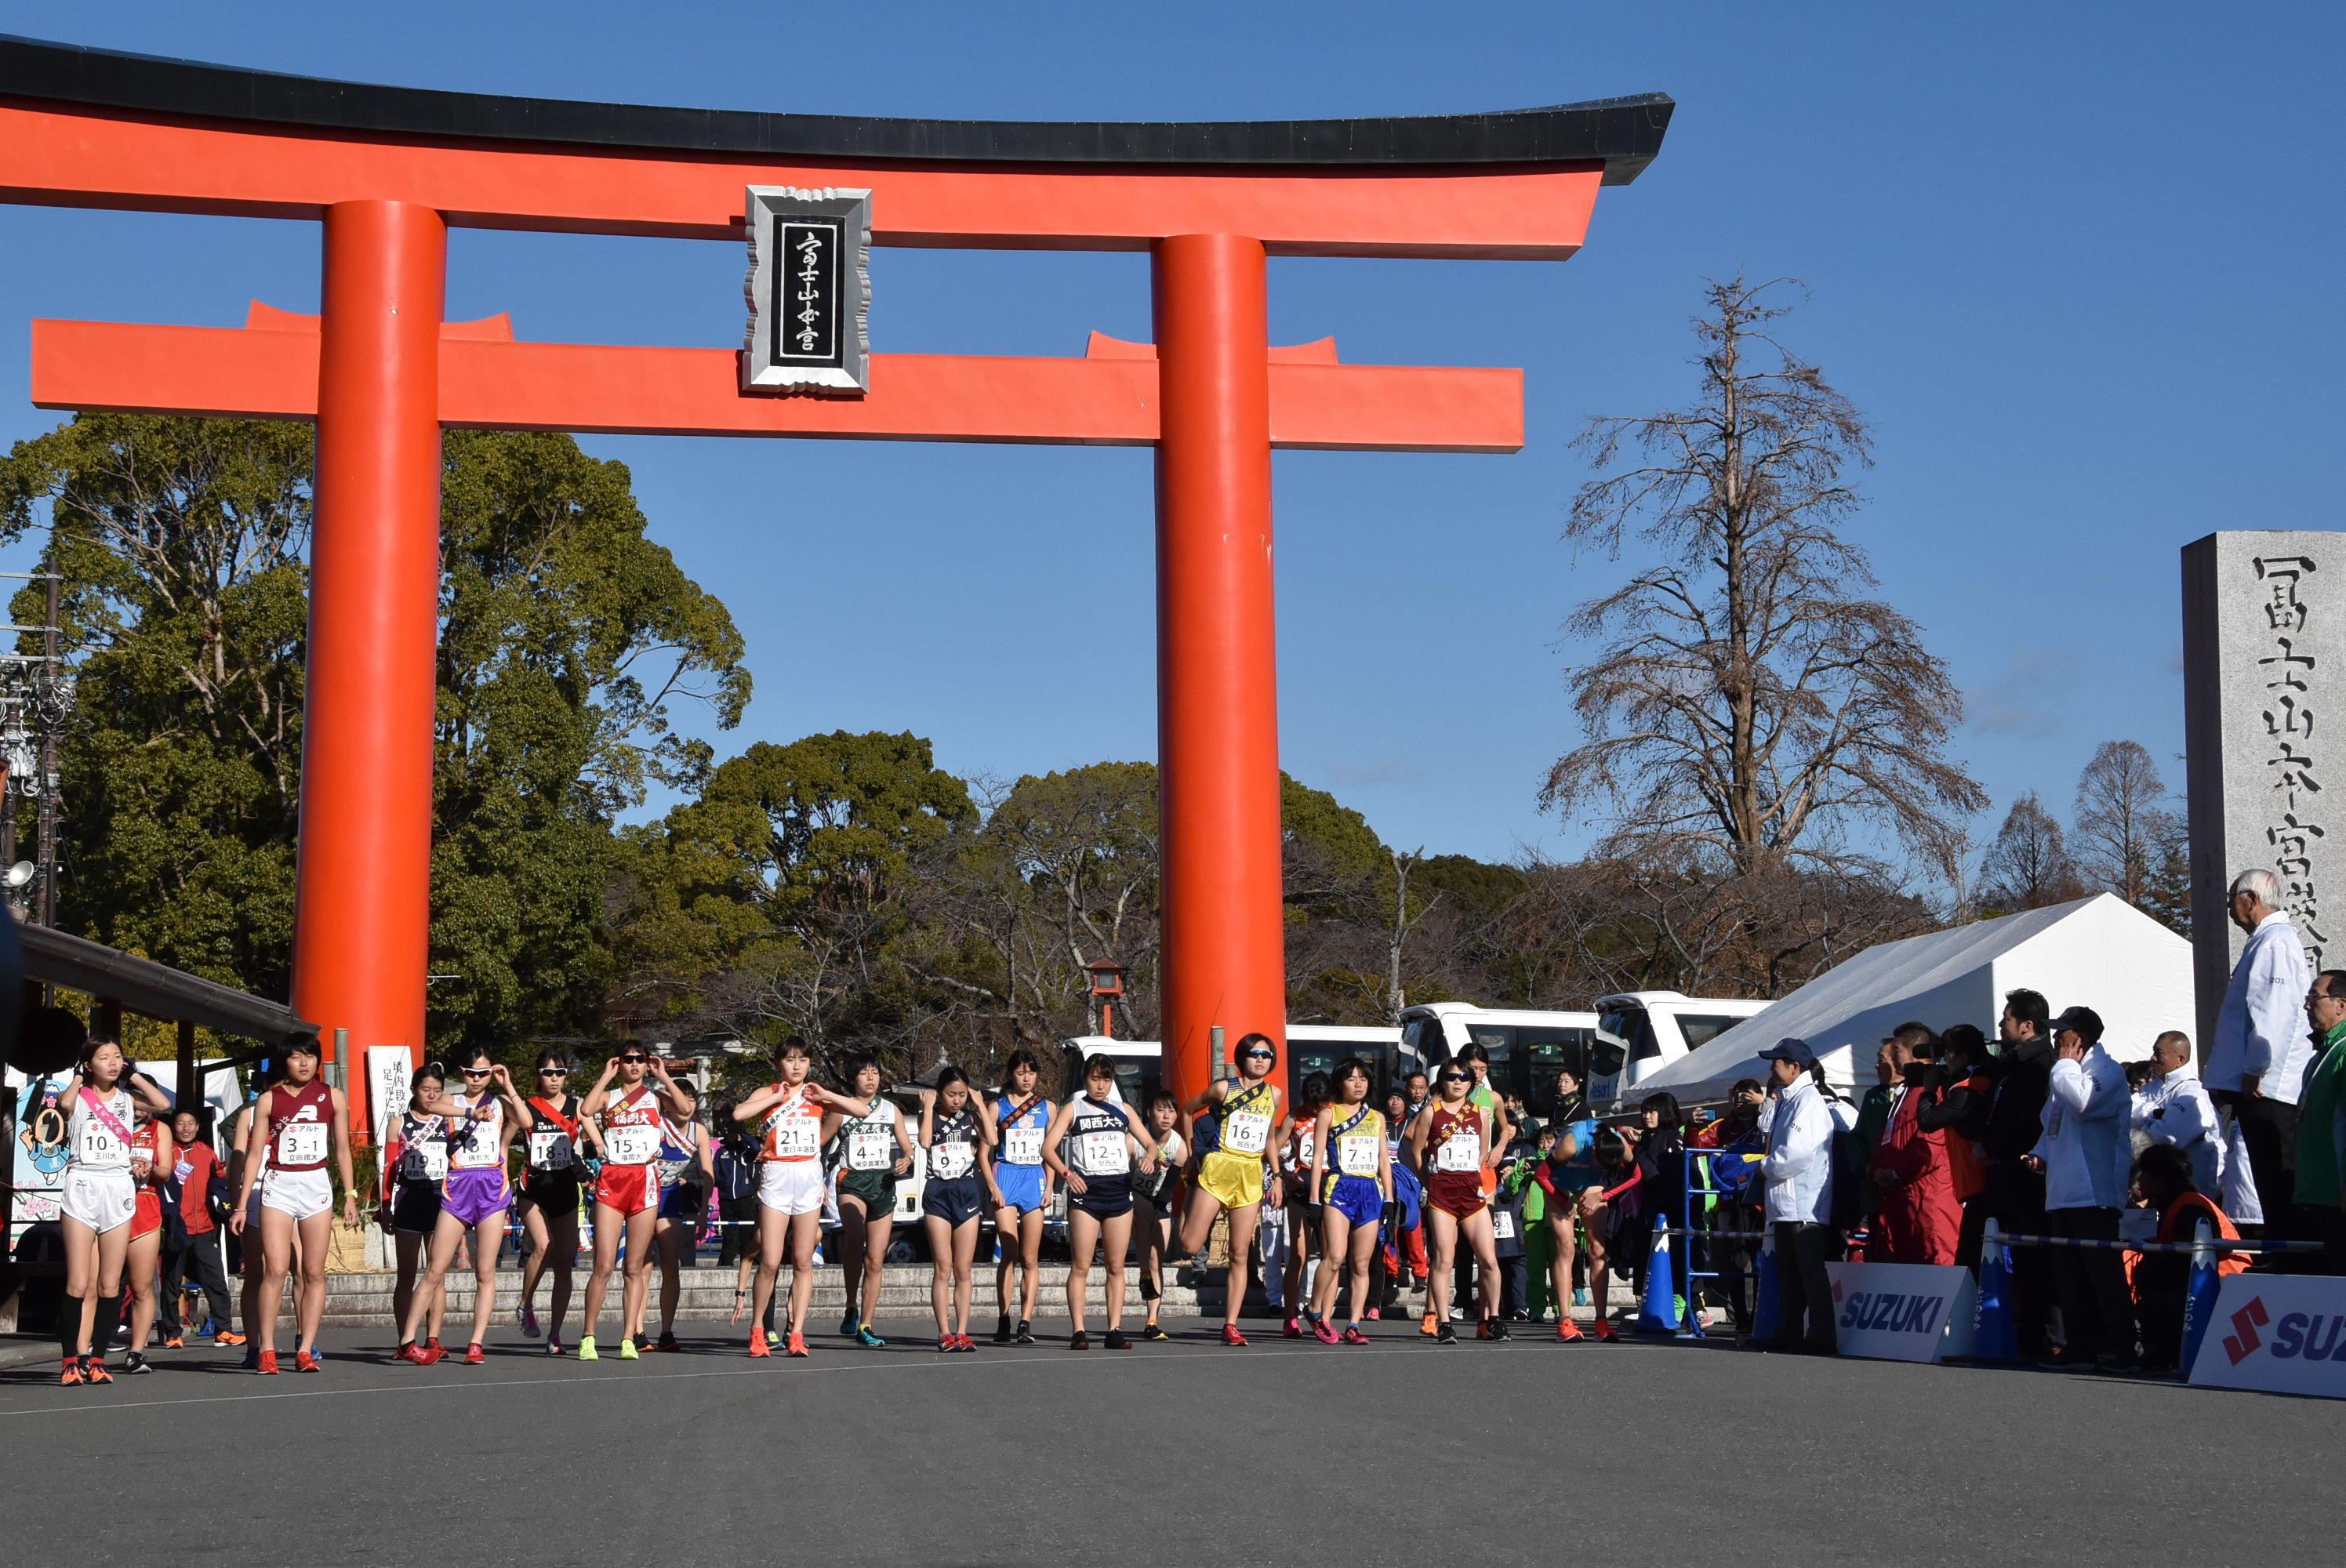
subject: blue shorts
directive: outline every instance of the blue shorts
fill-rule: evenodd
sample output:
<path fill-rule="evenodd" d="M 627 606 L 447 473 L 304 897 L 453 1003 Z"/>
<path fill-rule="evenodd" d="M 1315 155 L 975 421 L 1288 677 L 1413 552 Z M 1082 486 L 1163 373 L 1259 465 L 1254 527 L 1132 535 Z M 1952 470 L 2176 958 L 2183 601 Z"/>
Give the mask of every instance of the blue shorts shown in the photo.
<path fill-rule="evenodd" d="M 1042 1208 L 1045 1168 L 1041 1165 L 1025 1166 L 998 1161 L 994 1166 L 994 1180 L 1006 1204 L 1023 1213 Z"/>
<path fill-rule="evenodd" d="M 1378 1182 L 1371 1176 L 1339 1175 L 1333 1181 L 1327 1195 L 1326 1206 L 1342 1214 L 1352 1226 L 1375 1226 L 1380 1222 L 1384 1206 Z"/>
<path fill-rule="evenodd" d="M 941 1219 L 954 1227 L 980 1216 L 984 1204 L 980 1183 L 974 1176 L 950 1180 L 930 1179 L 925 1186 L 922 1200 L 924 1215 Z"/>
<path fill-rule="evenodd" d="M 1086 1190 L 1079 1195 L 1070 1190 L 1070 1203 L 1096 1219 L 1104 1220 L 1129 1214 L 1133 1208 L 1133 1198 L 1128 1176 L 1086 1177 Z"/>
<path fill-rule="evenodd" d="M 663 1193 L 658 1208 L 658 1217 L 678 1220 L 699 1221 L 705 1216 L 707 1206 L 706 1191 L 697 1183 L 677 1183 Z"/>

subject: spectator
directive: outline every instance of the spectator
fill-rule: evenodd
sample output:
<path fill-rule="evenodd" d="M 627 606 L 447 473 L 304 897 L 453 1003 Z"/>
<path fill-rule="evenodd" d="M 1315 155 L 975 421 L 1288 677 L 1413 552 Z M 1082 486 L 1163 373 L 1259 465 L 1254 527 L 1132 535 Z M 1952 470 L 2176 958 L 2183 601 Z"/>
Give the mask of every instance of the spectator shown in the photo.
<path fill-rule="evenodd" d="M 1837 1125 L 1819 1090 L 1822 1071 L 1806 1041 L 1790 1036 L 1759 1054 L 1768 1062 L 1777 1097 L 1760 1168 L 1765 1216 L 1774 1238 L 1779 1316 L 1771 1337 L 1756 1344 L 1762 1350 L 1837 1354 L 1835 1312 L 1826 1265 L 1831 1238 L 1827 1223 L 1831 1202 L 1832 1145 Z"/>
<path fill-rule="evenodd" d="M 2205 1219 L 2217 1239 L 2239 1239 L 2235 1227 L 2208 1195 L 2196 1188 L 2190 1159 L 2174 1145 L 2155 1145 L 2134 1161 L 2133 1184 L 2148 1208 L 2160 1217 L 2154 1239 L 2161 1244 L 2195 1241 L 2199 1220 Z M 2133 1280 L 2137 1321 L 2140 1334 L 2144 1372 L 2157 1376 L 2172 1376 L 2178 1369 L 2190 1267 L 2188 1254 L 2145 1254 L 2137 1265 Z M 2217 1268 L 2221 1275 L 2239 1272 L 2249 1266 L 2246 1257 L 2227 1253 L 2219 1255 Z"/>
<path fill-rule="evenodd" d="M 1993 1217 L 2005 1232 L 2041 1235 L 2045 1224 L 2045 1184 L 2042 1167 L 2030 1162 L 2030 1154 L 2042 1135 L 2042 1118 L 2054 1056 L 2046 1030 L 2049 1010 L 2042 993 L 2023 988 L 2007 993 L 2000 1027 L 2001 1051 L 1995 1062 L 1994 1096 L 1979 1135 L 1984 1184 L 1981 1224 Z M 2018 1348 L 2025 1359 L 2039 1359 L 2050 1348 L 2047 1329 L 2051 1268 L 2044 1248 L 2014 1248 L 2011 1279 Z M 1975 1230 L 1969 1259 L 1976 1267 L 1979 1247 Z"/>
<path fill-rule="evenodd" d="M 2116 1241 L 2127 1192 L 2132 1151 L 2127 1136 L 2128 1097 L 2123 1070 L 2098 1044 L 2104 1025 L 2090 1008 L 2072 1006 L 2053 1023 L 2055 1054 L 2042 1116 L 2043 1135 L 2032 1154 L 2045 1176 L 2045 1232 L 2055 1237 Z M 2039 1360 L 2049 1369 L 2131 1370 L 2137 1364 L 2123 1258 L 2115 1248 L 2051 1248 L 2066 1338 L 2065 1347 Z"/>
<path fill-rule="evenodd" d="M 1855 1214 L 1841 1217 L 1851 1227 L 1872 1231 L 1879 1217 L 1879 1194 L 1871 1174 L 1871 1156 L 1889 1122 L 1898 1089 L 1896 1057 L 1897 1043 L 1895 1034 L 1882 1040 L 1874 1064 L 1877 1083 L 1865 1090 L 1858 1104 L 1854 1128 L 1856 1147 L 1863 1153 L 1859 1164 L 1859 1190 Z"/>
<path fill-rule="evenodd" d="M 2301 1216 L 2324 1244 L 2326 1266 L 2332 1274 L 2346 1273 L 2346 1212 L 2341 1212 L 2341 1146 L 2346 1145 L 2346 1105 L 2341 1105 L 2341 1080 L 2346 1080 L 2346 971 L 2325 970 L 2314 978 L 2305 1007 L 2320 1053 L 2304 1075 L 2294 1197 Z"/>
<path fill-rule="evenodd" d="M 2161 1033 L 2152 1045 L 2149 1080 L 2133 1097 L 2132 1125 L 2152 1143 L 2168 1145 L 2182 1151 L 2190 1164 L 2193 1186 L 2211 1198 L 2220 1196 L 2222 1138 L 2216 1111 L 2198 1076 L 2188 1036 L 2177 1030 Z"/>
<path fill-rule="evenodd" d="M 1886 1128 L 1872 1148 L 1869 1171 L 1876 1190 L 1881 1230 L 1879 1244 L 1868 1242 L 1869 1260 L 1933 1265 L 1951 1265 L 1955 1258 L 1963 1222 L 1943 1130 L 1924 1130 L 1918 1118 L 1925 1099 L 1924 1089 L 1938 1053 L 1937 1036 L 1918 1022 L 1901 1025 L 1891 1041 L 1892 1063 L 1900 1076 Z"/>
<path fill-rule="evenodd" d="M 2220 1004 L 2206 1070 L 2205 1084 L 2215 1107 L 2230 1113 L 2241 1131 L 2263 1217 L 2262 1234 L 2279 1238 L 2300 1235 L 2293 1217 L 2295 1145 L 2302 1076 L 2313 1053 L 2303 1006 L 2313 979 L 2300 935 L 2279 905 L 2280 887 L 2273 873 L 2260 868 L 2240 872 L 2230 885 L 2230 918 L 2249 937 Z"/>
<path fill-rule="evenodd" d="M 182 1278 L 192 1278 L 202 1290 L 216 1343 L 232 1347 L 245 1342 L 235 1330 L 213 1206 L 225 1200 L 215 1195 L 222 1184 L 222 1167 L 197 1111 L 180 1110 L 173 1116 L 173 1182 L 177 1189 L 181 1223 L 174 1237 L 178 1247 L 166 1255 L 161 1276 L 161 1311 L 167 1345 L 184 1339 L 180 1304 Z"/>
<path fill-rule="evenodd" d="M 1940 1058 L 1925 1074 L 1916 1124 L 1924 1132 L 1943 1132 L 1953 1192 L 1964 1211 L 1954 1262 L 1975 1270 L 1985 1215 L 1973 1213 L 1981 1207 L 1985 1178 L 1977 1140 L 1984 1128 L 1994 1099 L 1993 1057 L 1984 1034 L 1975 1025 L 1964 1023 L 1952 1026 L 1940 1040 Z"/>
<path fill-rule="evenodd" d="M 1559 1070 L 1556 1080 L 1552 1113 L 1547 1121 L 1549 1126 L 1560 1129 L 1586 1118 L 1589 1115 L 1578 1074 L 1568 1066 Z"/>
<path fill-rule="evenodd" d="M 1760 1115 L 1767 1102 L 1765 1090 L 1757 1079 L 1745 1078 L 1732 1085 L 1724 1115 L 1698 1130 L 1688 1140 L 1690 1147 L 1719 1148 L 1723 1154 L 1708 1162 L 1708 1174 L 1718 1195 L 1708 1217 L 1708 1228 L 1715 1232 L 1748 1232 L 1759 1229 L 1762 1220 L 1754 1175 L 1766 1141 Z M 1749 1335 L 1750 1322 L 1747 1280 L 1758 1251 L 1752 1242 L 1742 1236 L 1707 1237 L 1704 1246 L 1717 1276 L 1712 1283 L 1723 1292 L 1738 1337 Z"/>
<path fill-rule="evenodd" d="M 1544 1320 L 1551 1305 L 1562 1308 L 1565 1302 L 1552 1300 L 1551 1279 L 1556 1251 L 1555 1238 L 1545 1220 L 1547 1203 L 1546 1193 L 1537 1177 L 1559 1140 L 1556 1126 L 1543 1126 L 1533 1146 L 1532 1153 L 1509 1175 L 1503 1178 L 1503 1188 L 1511 1186 L 1520 1194 L 1524 1254 L 1525 1288 L 1523 1297 L 1525 1317 L 1534 1322 Z"/>

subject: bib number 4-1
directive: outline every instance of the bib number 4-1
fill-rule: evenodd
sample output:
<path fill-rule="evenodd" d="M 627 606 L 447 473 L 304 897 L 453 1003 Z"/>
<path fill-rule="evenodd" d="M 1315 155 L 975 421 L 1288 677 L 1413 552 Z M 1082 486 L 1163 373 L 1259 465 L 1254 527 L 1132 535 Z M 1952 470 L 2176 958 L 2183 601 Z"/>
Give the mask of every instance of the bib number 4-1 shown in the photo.
<path fill-rule="evenodd" d="M 895 1156 L 893 1130 L 885 1125 L 857 1125 L 850 1133 L 848 1147 L 848 1163 L 851 1169 L 861 1172 L 878 1171 L 892 1166 Z"/>

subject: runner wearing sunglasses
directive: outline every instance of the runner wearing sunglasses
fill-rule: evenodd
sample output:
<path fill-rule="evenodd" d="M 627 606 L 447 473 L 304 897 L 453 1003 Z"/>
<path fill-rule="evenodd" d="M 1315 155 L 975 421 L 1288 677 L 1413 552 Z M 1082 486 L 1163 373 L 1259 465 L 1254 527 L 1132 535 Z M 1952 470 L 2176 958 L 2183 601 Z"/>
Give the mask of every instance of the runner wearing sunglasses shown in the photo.
<path fill-rule="evenodd" d="M 423 1277 L 403 1328 L 400 1357 L 416 1365 L 434 1365 L 444 1353 L 435 1337 L 423 1348 L 413 1344 L 416 1332 L 427 1310 L 436 1319 L 447 1271 L 461 1243 L 471 1235 L 475 1275 L 475 1297 L 464 1364 L 480 1365 L 485 1360 L 484 1336 L 495 1311 L 497 1264 L 512 1202 L 506 1156 L 515 1135 L 529 1130 L 533 1121 L 505 1067 L 493 1061 L 486 1051 L 476 1046 L 461 1055 L 462 1091 L 444 1098 L 448 1108 L 444 1126 L 448 1166 Z"/>
<path fill-rule="evenodd" d="M 630 1045 L 610 1059 L 579 1109 L 582 1122 L 597 1124 L 604 1159 L 595 1191 L 593 1268 L 586 1293 L 583 1329 L 576 1351 L 579 1360 L 598 1360 L 595 1336 L 610 1275 L 617 1265 L 622 1238 L 627 1252 L 622 1290 L 621 1359 L 637 1359 L 646 1311 L 660 1193 L 657 1167 L 664 1118 L 690 1119 L 696 1104 L 691 1094 L 670 1077 L 663 1064 L 639 1046 Z"/>
<path fill-rule="evenodd" d="M 585 1159 L 602 1149 L 597 1127 L 582 1116 L 583 1101 L 567 1092 L 568 1062 L 560 1052 L 541 1052 L 536 1065 L 536 1091 L 527 1100 L 533 1120 L 516 1204 L 530 1246 L 524 1266 L 517 1322 L 525 1338 L 537 1339 L 541 1329 L 533 1304 L 540 1275 L 552 1274 L 550 1312 L 544 1342 L 547 1355 L 564 1354 L 562 1332 L 573 1293 Z"/>
<path fill-rule="evenodd" d="M 1469 1069 L 1454 1062 L 1443 1064 L 1437 1080 L 1438 1098 L 1415 1118 L 1410 1138 L 1411 1163 L 1428 1173 L 1425 1210 L 1431 1263 L 1428 1285 L 1429 1314 L 1436 1323 L 1436 1342 L 1446 1345 L 1457 1342 L 1447 1315 L 1457 1241 L 1463 1233 L 1480 1264 L 1481 1339 L 1496 1339 L 1509 1337 L 1497 1311 L 1499 1279 L 1492 1220 L 1482 1191 L 1482 1174 L 1491 1166 L 1494 1146 L 1492 1119 L 1468 1097 L 1474 1080 Z"/>
<path fill-rule="evenodd" d="M 1212 1111 L 1216 1118 L 1217 1146 L 1202 1156 L 1181 1237 L 1181 1254 L 1193 1257 L 1205 1246 L 1216 1215 L 1227 1210 L 1229 1217 L 1229 1264 L 1226 1278 L 1222 1343 L 1232 1347 L 1249 1343 L 1237 1327 L 1252 1268 L 1254 1238 L 1262 1201 L 1281 1202 L 1277 1174 L 1266 1171 L 1267 1156 L 1286 1123 L 1280 1088 L 1269 1080 L 1277 1060 L 1277 1048 L 1268 1035 L 1250 1032 L 1239 1042 L 1237 1079 L 1217 1080 L 1182 1108 L 1192 1115 Z"/>

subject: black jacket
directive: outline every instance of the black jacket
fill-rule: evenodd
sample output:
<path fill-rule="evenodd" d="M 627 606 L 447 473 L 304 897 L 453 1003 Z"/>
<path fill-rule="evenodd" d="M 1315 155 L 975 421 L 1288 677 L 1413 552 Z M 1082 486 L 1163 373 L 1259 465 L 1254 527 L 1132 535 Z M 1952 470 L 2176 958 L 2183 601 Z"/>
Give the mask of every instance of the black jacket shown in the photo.
<path fill-rule="evenodd" d="M 2050 1040 L 2041 1037 L 2023 1044 L 2010 1044 L 1997 1060 L 1994 1099 L 1978 1139 L 1988 1159 L 1998 1162 L 2016 1162 L 2027 1155 L 2042 1135 L 2041 1110 L 2047 1096 L 2054 1052 Z"/>

